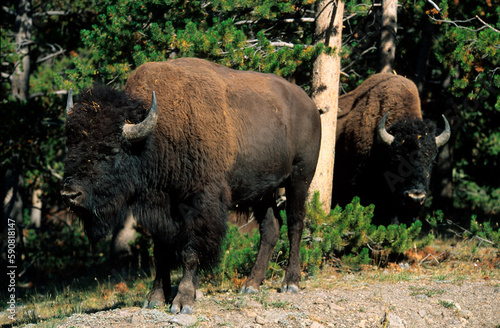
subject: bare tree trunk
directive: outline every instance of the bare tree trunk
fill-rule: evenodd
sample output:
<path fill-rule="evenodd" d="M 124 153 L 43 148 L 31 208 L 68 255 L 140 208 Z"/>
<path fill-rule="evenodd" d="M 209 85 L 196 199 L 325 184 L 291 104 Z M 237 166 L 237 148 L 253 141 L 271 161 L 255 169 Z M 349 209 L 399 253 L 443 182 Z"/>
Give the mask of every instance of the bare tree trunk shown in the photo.
<path fill-rule="evenodd" d="M 380 46 L 380 73 L 391 73 L 394 69 L 394 64 L 396 45 L 397 17 L 397 10 L 398 0 L 382 0 L 382 24 Z"/>
<path fill-rule="evenodd" d="M 329 213 L 331 207 L 333 174 L 335 151 L 335 139 L 339 89 L 340 67 L 340 58 L 339 53 L 341 46 L 342 27 L 344 4 L 341 0 L 337 0 L 336 6 L 334 1 L 328 0 L 321 0 L 318 4 L 318 8 L 316 18 L 316 35 L 318 38 L 317 42 L 336 49 L 335 55 L 330 55 L 323 53 L 319 56 L 314 64 L 312 85 L 313 87 L 313 93 L 312 98 L 321 112 L 322 132 L 322 138 L 319 158 L 316 173 L 311 183 L 310 192 L 319 191 L 324 210 Z"/>
<path fill-rule="evenodd" d="M 31 8 L 31 0 L 20 0 L 19 3 L 15 24 L 15 40 L 18 54 L 20 59 L 16 66 L 15 72 L 12 77 L 12 94 L 17 98 L 21 100 L 27 100 L 29 97 L 30 58 L 30 48 L 32 27 Z"/>
<path fill-rule="evenodd" d="M 38 188 L 37 188 L 33 190 L 32 195 L 32 205 L 31 212 L 30 221 L 32 225 L 38 228 L 41 227 L 42 215 L 42 200 L 41 198 L 42 194 L 42 190 Z"/>

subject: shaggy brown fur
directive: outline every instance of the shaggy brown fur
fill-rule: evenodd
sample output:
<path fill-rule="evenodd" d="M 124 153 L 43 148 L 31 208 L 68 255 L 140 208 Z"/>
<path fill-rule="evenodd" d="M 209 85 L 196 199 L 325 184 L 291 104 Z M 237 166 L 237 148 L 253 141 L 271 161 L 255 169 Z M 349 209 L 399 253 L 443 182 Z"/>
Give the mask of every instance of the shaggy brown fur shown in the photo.
<path fill-rule="evenodd" d="M 418 90 L 413 82 L 403 77 L 386 73 L 381 73 L 372 76 L 351 92 L 339 98 L 339 110 L 336 135 L 336 157 L 333 187 L 333 204 L 338 203 L 343 206 L 351 201 L 354 196 L 360 196 L 363 205 L 375 203 L 375 223 L 386 223 L 409 220 L 418 215 L 418 211 L 422 206 L 427 194 L 432 165 L 437 153 L 436 130 L 434 123 L 422 119 Z M 394 136 L 394 141 L 389 145 L 380 140 L 377 130 L 380 120 L 390 110 L 386 127 L 390 134 Z"/>
<path fill-rule="evenodd" d="M 171 291 L 170 270 L 176 265 L 183 266 L 183 277 L 171 308 L 173 312 L 189 313 L 193 310 L 197 269 L 215 264 L 225 231 L 227 211 L 231 209 L 246 210 L 252 206 L 260 228 L 261 243 L 255 264 L 244 286 L 246 292 L 255 292 L 264 278 L 268 264 L 279 234 L 279 217 L 274 196 L 277 187 L 285 187 L 288 200 L 287 213 L 290 248 L 289 264 L 283 284 L 283 291 L 297 291 L 300 279 L 299 250 L 309 184 L 314 174 L 320 146 L 320 117 L 315 105 L 303 90 L 276 75 L 237 71 L 199 59 L 178 59 L 165 62 L 143 64 L 131 75 L 123 92 L 97 86 L 86 92 L 70 111 L 66 124 L 68 152 L 65 163 L 65 179 L 62 194 L 68 204 L 83 219 L 86 232 L 96 239 L 121 226 L 129 209 L 140 224 L 150 232 L 154 240 L 157 275 L 148 299 L 151 306 L 168 300 Z M 124 123 L 137 124 L 145 118 L 153 90 L 157 96 L 158 120 L 152 133 L 140 139 L 130 139 L 123 134 Z"/>

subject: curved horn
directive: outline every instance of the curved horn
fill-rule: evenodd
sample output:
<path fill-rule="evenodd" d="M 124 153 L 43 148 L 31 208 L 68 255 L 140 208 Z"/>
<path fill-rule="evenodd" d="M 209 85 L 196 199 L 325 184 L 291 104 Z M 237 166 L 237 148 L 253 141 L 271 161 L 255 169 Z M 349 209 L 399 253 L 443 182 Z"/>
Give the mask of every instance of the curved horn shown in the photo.
<path fill-rule="evenodd" d="M 152 95 L 151 107 L 148 114 L 146 118 L 141 122 L 137 124 L 125 124 L 123 127 L 123 136 L 131 142 L 136 142 L 144 139 L 154 131 L 156 125 L 157 119 L 157 103 L 155 93 L 153 90 Z"/>
<path fill-rule="evenodd" d="M 70 88 L 69 92 L 68 90 L 68 95 L 66 109 L 66 114 L 68 115 L 72 113 L 73 101 L 72 88 Z"/>
<path fill-rule="evenodd" d="M 442 146 L 449 140 L 451 133 L 451 131 L 450 126 L 448 121 L 444 115 L 441 116 L 443 117 L 445 124 L 445 128 L 441 134 L 439 136 L 435 137 L 435 139 L 437 147 L 441 147 Z"/>
<path fill-rule="evenodd" d="M 389 114 L 389 112 L 387 112 L 383 117 L 380 122 L 378 126 L 378 132 L 381 139 L 383 141 L 387 144 L 390 145 L 394 140 L 394 136 L 393 136 L 387 132 L 386 127 L 385 129 L 386 120 Z"/>

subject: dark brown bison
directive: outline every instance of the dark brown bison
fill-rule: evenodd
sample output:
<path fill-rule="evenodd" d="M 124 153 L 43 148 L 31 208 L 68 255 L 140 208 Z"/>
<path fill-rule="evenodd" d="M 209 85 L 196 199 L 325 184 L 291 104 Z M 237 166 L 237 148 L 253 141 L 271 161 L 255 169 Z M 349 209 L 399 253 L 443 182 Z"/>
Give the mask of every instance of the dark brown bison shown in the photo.
<path fill-rule="evenodd" d="M 450 127 L 444 115 L 445 130 L 438 134 L 434 123 L 422 119 L 418 90 L 413 82 L 403 77 L 386 73 L 374 74 L 353 91 L 339 98 L 339 110 L 336 134 L 336 157 L 333 186 L 333 203 L 344 205 L 350 202 L 354 196 L 359 196 L 363 204 L 375 203 L 375 223 L 403 222 L 417 217 L 428 195 L 431 172 L 439 147 L 446 143 L 450 135 Z"/>
<path fill-rule="evenodd" d="M 238 71 L 198 59 L 178 59 L 165 62 L 143 64 L 128 79 L 124 92 L 98 86 L 83 92 L 75 106 L 69 96 L 66 122 L 67 150 L 62 196 L 70 207 L 83 221 L 86 232 L 94 240 L 102 237 L 116 227 L 122 226 L 129 210 L 141 225 L 151 233 L 155 246 L 156 278 L 147 299 L 150 306 L 162 303 L 171 295 L 170 271 L 176 265 L 182 266 L 183 276 L 171 308 L 172 312 L 189 313 L 193 311 L 197 270 L 215 264 L 226 227 L 227 210 L 236 209 L 240 210 L 252 207 L 260 224 L 261 243 L 255 264 L 242 290 L 254 293 L 262 282 L 279 233 L 279 227 L 274 192 L 279 187 L 284 187 L 288 195 L 287 212 L 290 247 L 289 263 L 282 287 L 284 291 L 297 292 L 300 278 L 299 249 L 309 184 L 314 174 L 320 145 L 320 118 L 315 105 L 302 89 L 275 75 Z"/>

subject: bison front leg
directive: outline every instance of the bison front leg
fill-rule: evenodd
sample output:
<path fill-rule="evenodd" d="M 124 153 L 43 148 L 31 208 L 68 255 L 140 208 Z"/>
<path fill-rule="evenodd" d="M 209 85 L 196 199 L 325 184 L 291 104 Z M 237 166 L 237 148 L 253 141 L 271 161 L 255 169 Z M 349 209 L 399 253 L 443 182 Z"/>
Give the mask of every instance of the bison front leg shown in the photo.
<path fill-rule="evenodd" d="M 171 310 L 172 313 L 192 314 L 194 310 L 194 304 L 196 296 L 197 271 L 198 263 L 198 256 L 193 250 L 186 250 L 182 252 L 182 258 L 183 276 L 179 285 L 178 292 L 172 303 Z"/>
<path fill-rule="evenodd" d="M 156 269 L 156 275 L 154 283 L 152 288 L 150 292 L 147 296 L 143 307 L 154 308 L 166 305 L 166 301 L 169 301 L 171 298 L 170 263 L 172 262 L 161 253 L 168 249 L 159 242 L 155 241 L 154 246 L 154 253 Z"/>
<path fill-rule="evenodd" d="M 261 236 L 258 254 L 251 272 L 241 289 L 241 293 L 256 293 L 265 277 L 269 262 L 272 255 L 279 236 L 280 224 L 275 215 L 276 211 L 272 209 L 277 207 L 273 205 L 269 207 L 254 208 L 254 210 L 256 217 L 259 222 L 260 236 Z"/>

